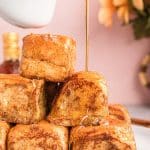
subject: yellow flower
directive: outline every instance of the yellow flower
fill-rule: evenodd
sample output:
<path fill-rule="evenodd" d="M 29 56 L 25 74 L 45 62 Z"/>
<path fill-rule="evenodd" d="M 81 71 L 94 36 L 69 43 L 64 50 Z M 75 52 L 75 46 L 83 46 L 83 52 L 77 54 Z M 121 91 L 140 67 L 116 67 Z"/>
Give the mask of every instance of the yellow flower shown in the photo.
<path fill-rule="evenodd" d="M 119 18 L 127 24 L 128 23 L 129 23 L 130 18 L 130 14 L 132 11 L 129 1 L 130 0 L 99 0 L 100 4 L 101 4 L 101 8 L 99 12 L 98 19 L 99 17 L 99 22 L 104 25 L 108 27 L 109 26 L 111 26 L 113 21 L 112 22 L 113 15 L 116 11 L 118 18 Z M 144 8 L 144 0 L 132 0 L 133 7 L 135 7 L 137 9 L 142 11 Z"/>
<path fill-rule="evenodd" d="M 100 23 L 106 26 L 107 27 L 112 25 L 112 17 L 115 11 L 115 8 L 113 4 L 112 0 L 99 0 L 101 5 L 101 6 L 98 17 Z"/>
<path fill-rule="evenodd" d="M 118 17 L 126 23 L 126 24 L 129 23 L 129 9 L 128 5 L 124 5 L 124 6 L 119 7 L 117 11 L 117 13 Z"/>
<path fill-rule="evenodd" d="M 100 3 L 102 7 L 113 7 L 113 5 L 112 0 L 99 0 Z"/>
<path fill-rule="evenodd" d="M 115 6 L 117 7 L 128 4 L 128 0 L 113 0 L 114 7 Z"/>
<path fill-rule="evenodd" d="M 142 11 L 144 8 L 144 4 L 143 0 L 132 0 L 133 4 L 133 6 L 137 9 Z"/>
<path fill-rule="evenodd" d="M 118 8 L 117 10 L 117 14 L 119 18 L 125 22 L 126 24 L 129 23 L 130 11 L 129 6 L 130 8 L 129 3 L 129 1 L 127 0 L 113 0 L 113 2 L 114 6 Z"/>
<path fill-rule="evenodd" d="M 128 0 L 113 0 L 113 3 L 115 7 L 118 7 L 117 12 L 118 17 L 126 23 L 126 24 L 129 23 L 130 13 L 130 5 Z M 134 7 L 139 10 L 143 10 L 144 8 L 144 4 L 143 0 L 132 0 L 133 4 Z"/>
<path fill-rule="evenodd" d="M 98 18 L 100 23 L 106 26 L 107 27 L 111 26 L 112 24 L 112 18 L 114 11 L 114 9 L 106 8 L 101 8 L 99 12 Z"/>

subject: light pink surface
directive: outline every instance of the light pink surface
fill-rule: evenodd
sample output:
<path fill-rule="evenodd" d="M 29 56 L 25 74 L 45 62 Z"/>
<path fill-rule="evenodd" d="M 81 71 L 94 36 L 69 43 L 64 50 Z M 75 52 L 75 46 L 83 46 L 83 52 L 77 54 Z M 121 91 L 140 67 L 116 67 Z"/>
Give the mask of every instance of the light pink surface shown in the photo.
<path fill-rule="evenodd" d="M 109 29 L 105 28 L 97 22 L 97 15 L 99 7 L 97 0 L 93 0 L 95 1 L 91 1 L 90 18 L 90 66 L 90 70 L 93 70 L 103 74 L 106 78 L 108 82 L 109 90 L 109 102 L 113 103 L 115 102 L 120 103 L 131 104 L 150 103 L 150 92 L 142 87 L 141 86 L 138 80 L 137 74 L 139 67 L 140 62 L 144 55 L 150 51 L 150 45 L 148 40 L 135 41 L 133 37 L 131 27 L 121 27 L 119 23 L 116 21 L 113 27 Z M 22 29 L 12 26 L 8 24 L 4 21 L 0 19 L 0 34 L 4 33 L 2 32 L 14 31 L 18 32 L 22 37 L 27 34 L 31 33 L 42 33 L 65 34 L 74 37 L 77 41 L 77 52 L 78 56 L 77 63 L 77 70 L 84 70 L 84 49 L 85 45 L 84 40 L 84 1 L 78 0 L 62 0 L 64 1 L 57 0 L 57 4 L 56 9 L 55 16 L 52 21 L 47 27 L 40 29 Z M 0 42 L 1 51 L 2 49 L 2 42 Z M 3 60 L 1 55 L 0 60 Z"/>

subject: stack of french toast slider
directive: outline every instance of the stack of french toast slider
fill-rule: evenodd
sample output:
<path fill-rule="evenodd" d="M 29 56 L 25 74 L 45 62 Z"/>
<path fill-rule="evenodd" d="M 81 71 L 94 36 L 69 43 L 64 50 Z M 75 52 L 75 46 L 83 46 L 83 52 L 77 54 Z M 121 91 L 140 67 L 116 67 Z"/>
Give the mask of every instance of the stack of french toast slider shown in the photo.
<path fill-rule="evenodd" d="M 73 39 L 66 36 L 43 34 L 44 35 L 36 34 L 27 35 L 23 40 L 23 49 L 20 67 L 20 75 L 4 74 L 0 74 L 0 150 L 82 150 L 136 150 L 135 142 L 132 130 L 130 117 L 126 109 L 120 105 L 108 105 L 108 98 L 106 82 L 103 76 L 95 72 L 88 71 L 84 71 L 76 73 L 74 72 L 76 56 L 76 43 Z M 57 85 L 57 89 L 53 87 Z"/>

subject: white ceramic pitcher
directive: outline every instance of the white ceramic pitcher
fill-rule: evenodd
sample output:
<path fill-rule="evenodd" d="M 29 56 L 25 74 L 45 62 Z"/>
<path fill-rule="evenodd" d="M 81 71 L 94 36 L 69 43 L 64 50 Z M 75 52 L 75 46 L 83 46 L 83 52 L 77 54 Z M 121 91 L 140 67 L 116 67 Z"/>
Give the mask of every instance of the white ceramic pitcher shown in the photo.
<path fill-rule="evenodd" d="M 56 0 L 0 0 L 0 16 L 10 23 L 18 26 L 26 28 L 41 27 L 47 25 L 51 20 L 53 16 L 55 8 Z"/>

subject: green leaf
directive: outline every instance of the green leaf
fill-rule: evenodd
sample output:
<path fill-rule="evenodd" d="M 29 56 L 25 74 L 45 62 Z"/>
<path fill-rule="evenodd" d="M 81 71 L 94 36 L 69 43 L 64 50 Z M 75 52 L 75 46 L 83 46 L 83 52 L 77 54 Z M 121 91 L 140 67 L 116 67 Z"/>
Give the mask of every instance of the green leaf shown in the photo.
<path fill-rule="evenodd" d="M 137 12 L 137 16 L 133 21 L 132 19 L 131 23 L 133 27 L 134 33 L 136 39 L 140 39 L 146 37 L 150 37 L 150 7 L 146 8 L 143 12 L 138 12 L 140 11 Z"/>
<path fill-rule="evenodd" d="M 142 18 L 139 18 L 135 19 L 132 23 L 132 25 L 134 30 L 134 34 L 136 39 L 140 39 L 144 37 L 149 37 L 150 35 L 150 28 L 146 28 L 149 26 L 150 26 L 148 23 L 147 18 L 144 18 L 140 19 Z"/>
<path fill-rule="evenodd" d="M 149 31 L 150 27 L 150 17 L 149 15 L 147 22 L 146 29 L 148 29 Z"/>

